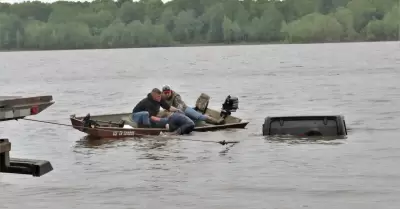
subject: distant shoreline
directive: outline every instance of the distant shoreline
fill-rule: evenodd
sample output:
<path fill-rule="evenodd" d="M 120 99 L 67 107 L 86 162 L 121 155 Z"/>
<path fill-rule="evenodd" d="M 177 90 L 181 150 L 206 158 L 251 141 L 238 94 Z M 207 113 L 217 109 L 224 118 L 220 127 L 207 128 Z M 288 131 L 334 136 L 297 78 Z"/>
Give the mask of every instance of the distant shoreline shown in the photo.
<path fill-rule="evenodd" d="M 82 48 L 60 49 L 12 49 L 8 50 L 4 49 L 0 49 L 0 52 L 16 52 L 51 51 L 62 51 L 83 50 L 100 50 L 123 49 L 128 49 L 151 48 L 176 48 L 180 47 L 184 48 L 189 47 L 203 47 L 222 46 L 220 47 L 229 46 L 250 46 L 257 45 L 255 46 L 262 45 L 299 45 L 322 44 L 330 44 L 353 43 L 364 43 L 387 42 L 399 42 L 400 40 L 388 41 L 365 41 L 357 40 L 357 41 L 323 42 L 298 43 L 287 43 L 283 41 L 281 42 L 253 42 L 227 43 L 209 43 L 187 44 L 175 44 L 167 46 L 157 46 L 135 47 L 117 47 L 103 48 L 99 47 L 95 48 Z"/>

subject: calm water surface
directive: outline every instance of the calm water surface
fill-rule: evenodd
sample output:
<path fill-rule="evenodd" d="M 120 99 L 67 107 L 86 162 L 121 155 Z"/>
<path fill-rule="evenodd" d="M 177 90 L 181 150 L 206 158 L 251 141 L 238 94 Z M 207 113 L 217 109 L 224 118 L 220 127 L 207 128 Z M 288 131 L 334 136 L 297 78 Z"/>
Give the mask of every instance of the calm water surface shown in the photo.
<path fill-rule="evenodd" d="M 20 120 L 0 123 L 0 136 L 8 138 L 12 141 L 12 157 L 50 160 L 55 170 L 39 178 L 22 175 L 0 174 L 0 208 L 68 209 L 73 208 L 119 209 L 136 208 L 188 208 L 205 209 L 262 208 L 291 209 L 295 208 L 336 209 L 398 209 L 400 202 L 400 170 L 398 165 L 400 158 L 399 128 L 400 124 L 400 42 L 379 43 L 247 46 L 168 48 L 0 53 L 0 95 L 53 95 L 56 104 L 33 118 L 68 124 L 70 115 L 128 112 L 153 88 L 168 84 L 181 94 L 188 104 L 193 104 L 202 91 L 211 96 L 211 107 L 219 108 L 227 95 L 239 96 L 240 109 L 235 115 L 251 122 L 246 130 L 225 131 L 209 133 L 195 133 L 188 138 L 200 140 L 241 140 L 239 144 L 230 148 L 212 143 L 161 139 L 125 140 L 93 144 L 82 139 L 85 135 L 69 127 Z M 317 142 L 272 140 L 261 136 L 261 126 L 266 115 L 343 114 L 350 129 L 347 139 Z"/>

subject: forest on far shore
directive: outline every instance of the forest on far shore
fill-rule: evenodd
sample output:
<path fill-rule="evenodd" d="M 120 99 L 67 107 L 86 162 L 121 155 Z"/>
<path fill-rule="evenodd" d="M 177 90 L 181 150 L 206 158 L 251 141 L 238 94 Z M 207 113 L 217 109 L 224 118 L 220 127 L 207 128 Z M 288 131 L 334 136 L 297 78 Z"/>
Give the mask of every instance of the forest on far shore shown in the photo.
<path fill-rule="evenodd" d="M 37 1 L 12 4 L 0 3 L 0 50 L 34 50 L 108 48 L 153 47 L 198 44 L 272 43 L 310 43 L 333 42 L 366 41 L 384 41 L 399 40 L 400 9 L 398 0 L 241 0 L 174 0 L 164 3 L 160 0 L 142 0 L 138 1 L 124 0 L 96 0 L 91 2 L 78 2 L 58 1 L 50 4 Z"/>

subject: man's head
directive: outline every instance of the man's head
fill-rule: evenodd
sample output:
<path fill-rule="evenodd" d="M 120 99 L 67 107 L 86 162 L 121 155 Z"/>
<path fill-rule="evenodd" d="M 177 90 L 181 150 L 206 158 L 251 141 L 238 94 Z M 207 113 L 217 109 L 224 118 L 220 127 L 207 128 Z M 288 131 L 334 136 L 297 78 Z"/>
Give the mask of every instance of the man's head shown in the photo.
<path fill-rule="evenodd" d="M 170 98 L 172 95 L 172 91 L 170 86 L 168 85 L 164 85 L 162 88 L 162 92 L 163 96 L 167 97 L 165 98 Z"/>
<path fill-rule="evenodd" d="M 160 102 L 161 100 L 161 92 L 158 88 L 154 88 L 153 90 L 152 88 L 151 95 L 153 99 L 154 100 Z"/>

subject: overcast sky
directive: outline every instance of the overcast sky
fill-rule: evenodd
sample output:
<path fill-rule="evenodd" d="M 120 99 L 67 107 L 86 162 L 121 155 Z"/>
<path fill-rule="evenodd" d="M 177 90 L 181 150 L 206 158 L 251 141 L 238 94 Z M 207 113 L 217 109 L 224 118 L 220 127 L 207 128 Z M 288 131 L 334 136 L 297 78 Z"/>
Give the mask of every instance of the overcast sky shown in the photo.
<path fill-rule="evenodd" d="M 3 2 L 14 3 L 18 3 L 23 2 L 28 0 L 0 0 L 0 2 L 5 3 Z M 58 0 L 56 0 L 39 0 L 42 2 L 54 2 Z M 70 1 L 80 1 L 78 0 L 67 0 Z"/>
<path fill-rule="evenodd" d="M 5 3 L 5 2 L 10 3 L 18 3 L 26 1 L 27 0 L 0 0 L 0 2 Z M 39 1 L 45 2 L 49 2 L 49 3 L 57 1 L 58 0 L 41 0 Z M 84 0 L 67 0 L 70 1 L 86 1 Z M 164 2 L 170 1 L 168 0 L 161 0 Z M 88 1 L 93 1 L 91 0 L 85 0 Z M 136 1 L 138 0 L 133 0 Z"/>

